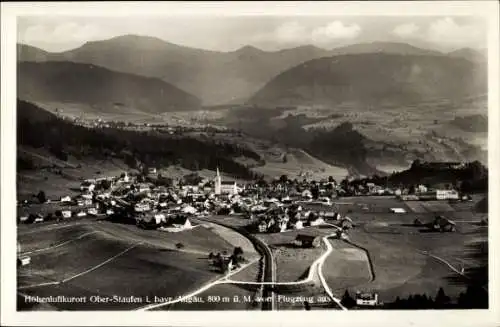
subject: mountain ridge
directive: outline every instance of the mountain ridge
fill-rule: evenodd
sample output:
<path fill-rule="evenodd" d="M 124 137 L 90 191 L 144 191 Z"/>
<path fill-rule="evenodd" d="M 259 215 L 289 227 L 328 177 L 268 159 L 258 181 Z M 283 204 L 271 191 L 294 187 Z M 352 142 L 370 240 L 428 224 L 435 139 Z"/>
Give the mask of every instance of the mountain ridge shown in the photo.
<path fill-rule="evenodd" d="M 390 42 L 376 42 L 356 44 L 330 50 L 323 49 L 309 44 L 275 51 L 266 51 L 250 45 L 244 46 L 234 51 L 224 52 L 193 48 L 171 43 L 158 38 L 130 34 L 105 40 L 88 42 L 77 48 L 59 53 L 44 52 L 40 48 L 40 54 L 33 55 L 34 49 L 23 50 L 23 46 L 18 46 L 18 61 L 50 61 L 70 61 L 78 63 L 89 63 L 116 71 L 138 75 L 159 78 L 201 99 L 204 105 L 212 105 L 232 103 L 237 99 L 245 99 L 250 97 L 280 73 L 310 60 L 338 54 L 365 52 L 391 52 L 409 54 L 428 54 L 445 55 L 431 50 L 421 49 L 404 43 Z"/>
<path fill-rule="evenodd" d="M 18 64 L 18 97 L 28 101 L 75 103 L 81 103 L 100 107 L 102 111 L 116 111 L 129 109 L 152 113 L 158 113 L 177 110 L 181 108 L 185 110 L 198 109 L 200 105 L 199 99 L 160 79 L 129 74 L 115 71 L 95 65 L 69 62 L 47 61 L 49 62 L 22 62 Z"/>
<path fill-rule="evenodd" d="M 486 90 L 486 74 L 484 66 L 477 66 L 465 59 L 445 56 L 421 55 L 403 55 L 379 53 L 360 53 L 333 56 L 314 59 L 294 67 L 278 75 L 250 98 L 249 104 L 269 106 L 286 105 L 338 104 L 346 102 L 352 102 L 376 104 L 389 103 L 416 103 L 430 99 L 448 98 L 454 99 L 482 93 Z"/>

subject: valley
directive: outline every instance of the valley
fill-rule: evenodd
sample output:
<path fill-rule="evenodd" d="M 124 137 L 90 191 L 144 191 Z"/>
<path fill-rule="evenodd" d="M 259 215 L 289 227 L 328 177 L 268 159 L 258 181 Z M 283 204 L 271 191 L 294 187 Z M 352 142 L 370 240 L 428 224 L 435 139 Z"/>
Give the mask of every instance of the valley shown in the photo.
<path fill-rule="evenodd" d="M 395 309 L 408 308 L 429 309 L 483 308 L 488 306 L 487 261 L 488 235 L 488 169 L 487 165 L 488 111 L 486 58 L 476 50 L 460 49 L 447 53 L 396 42 L 363 43 L 328 49 L 308 45 L 268 52 L 249 45 L 227 52 L 189 48 L 149 36 L 123 35 L 114 38 L 88 42 L 72 50 L 54 53 L 19 43 L 17 48 L 17 179 L 18 311 L 47 309 L 45 300 L 57 293 L 65 299 L 86 298 L 82 301 L 53 301 L 48 310 L 318 310 Z"/>

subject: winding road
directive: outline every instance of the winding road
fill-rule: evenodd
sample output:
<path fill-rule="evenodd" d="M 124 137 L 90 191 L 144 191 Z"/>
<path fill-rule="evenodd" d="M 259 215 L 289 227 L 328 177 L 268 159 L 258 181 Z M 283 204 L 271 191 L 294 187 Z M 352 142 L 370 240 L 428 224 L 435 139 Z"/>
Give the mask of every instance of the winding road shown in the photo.
<path fill-rule="evenodd" d="M 256 282 L 231 280 L 230 277 L 257 261 L 257 259 L 249 263 L 217 280 L 213 281 L 194 291 L 186 295 L 171 301 L 153 304 L 138 308 L 137 311 L 145 311 L 177 303 L 199 294 L 209 289 L 214 286 L 222 284 L 249 285 L 264 285 L 264 298 L 271 297 L 271 302 L 263 301 L 263 310 L 276 310 L 277 306 L 274 287 L 282 285 L 300 285 L 310 283 L 314 283 L 314 277 L 316 273 L 319 277 L 320 283 L 332 301 L 336 303 L 342 310 L 347 311 L 347 308 L 341 304 L 341 300 L 334 295 L 327 283 L 322 271 L 323 265 L 326 259 L 333 250 L 328 238 L 336 237 L 336 232 L 321 238 L 326 247 L 326 251 L 311 264 L 307 277 L 299 281 L 291 282 L 276 282 L 276 269 L 270 248 L 263 242 L 254 237 L 248 237 L 253 241 L 258 240 L 255 244 L 257 249 L 262 250 L 265 260 L 264 275 L 264 282 Z M 325 223 L 325 225 L 338 229 L 340 228 L 332 224 Z M 219 225 L 234 229 L 234 227 L 226 226 L 224 223 Z"/>

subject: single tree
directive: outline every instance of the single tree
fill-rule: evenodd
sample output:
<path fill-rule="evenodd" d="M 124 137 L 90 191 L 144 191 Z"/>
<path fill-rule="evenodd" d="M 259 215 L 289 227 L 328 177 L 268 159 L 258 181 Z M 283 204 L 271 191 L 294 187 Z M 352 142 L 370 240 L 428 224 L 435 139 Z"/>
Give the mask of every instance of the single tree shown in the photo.
<path fill-rule="evenodd" d="M 356 305 L 356 301 L 351 297 L 348 291 L 349 290 L 346 290 L 341 300 L 341 304 L 347 308 L 351 308 L 355 306 Z"/>
<path fill-rule="evenodd" d="M 38 201 L 41 203 L 45 203 L 47 201 L 46 197 L 45 192 L 41 190 L 40 192 L 39 190 L 39 192 L 36 197 L 37 197 Z"/>

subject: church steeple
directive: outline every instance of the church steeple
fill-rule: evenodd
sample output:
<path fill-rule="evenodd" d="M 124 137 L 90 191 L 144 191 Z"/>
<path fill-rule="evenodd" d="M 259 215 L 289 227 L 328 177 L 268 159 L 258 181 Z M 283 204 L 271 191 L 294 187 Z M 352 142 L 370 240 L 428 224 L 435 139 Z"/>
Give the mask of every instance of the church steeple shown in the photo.
<path fill-rule="evenodd" d="M 221 195 L 221 178 L 218 166 L 217 167 L 216 171 L 215 186 L 215 194 L 219 195 L 220 193 Z"/>

